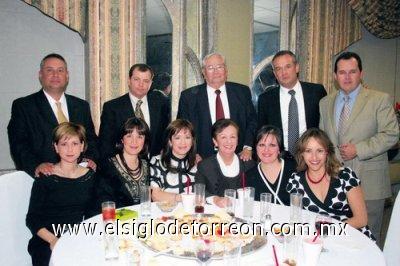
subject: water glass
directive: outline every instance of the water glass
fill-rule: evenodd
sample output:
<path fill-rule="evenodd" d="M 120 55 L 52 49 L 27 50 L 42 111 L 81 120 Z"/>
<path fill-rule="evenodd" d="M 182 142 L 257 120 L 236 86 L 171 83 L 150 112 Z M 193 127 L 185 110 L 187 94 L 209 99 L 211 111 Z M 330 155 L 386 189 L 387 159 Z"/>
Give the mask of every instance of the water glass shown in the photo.
<path fill-rule="evenodd" d="M 141 185 L 140 188 L 140 215 L 142 219 L 147 219 L 151 217 L 151 189 L 149 186 L 145 185 Z"/>
<path fill-rule="evenodd" d="M 224 245 L 224 253 L 223 257 L 224 265 L 227 266 L 240 266 L 241 250 L 241 242 L 242 241 L 238 240 L 237 241 L 229 243 Z"/>
<path fill-rule="evenodd" d="M 227 200 L 227 202 L 225 207 L 225 211 L 230 215 L 233 217 L 235 216 L 236 195 L 236 190 L 232 189 L 226 189 L 224 192 L 224 196 Z"/>
<path fill-rule="evenodd" d="M 291 193 L 290 196 L 290 221 L 295 222 L 301 222 L 301 218 L 302 204 L 303 195 L 299 193 Z"/>
<path fill-rule="evenodd" d="M 271 215 L 272 193 L 261 193 L 260 196 L 260 222 L 264 224 L 265 220 L 266 215 Z"/>
<path fill-rule="evenodd" d="M 313 240 L 312 238 L 307 238 L 303 240 L 303 253 L 304 257 L 305 265 L 310 266 L 317 266 L 319 258 L 322 248 L 322 240 L 320 239 L 316 239 L 313 243 L 312 239 Z"/>
<path fill-rule="evenodd" d="M 211 258 L 213 254 L 213 242 L 206 239 L 198 239 L 195 246 L 196 256 L 201 265 L 207 265 L 207 263 Z"/>
<path fill-rule="evenodd" d="M 195 195 L 195 213 L 204 213 L 205 197 L 205 184 L 197 183 L 194 185 Z"/>
<path fill-rule="evenodd" d="M 239 205 L 239 208 L 241 212 L 243 219 L 247 220 L 251 220 L 253 216 L 254 197 L 255 193 L 255 189 L 252 187 L 244 187 L 246 188 L 241 188 L 237 189 Z"/>

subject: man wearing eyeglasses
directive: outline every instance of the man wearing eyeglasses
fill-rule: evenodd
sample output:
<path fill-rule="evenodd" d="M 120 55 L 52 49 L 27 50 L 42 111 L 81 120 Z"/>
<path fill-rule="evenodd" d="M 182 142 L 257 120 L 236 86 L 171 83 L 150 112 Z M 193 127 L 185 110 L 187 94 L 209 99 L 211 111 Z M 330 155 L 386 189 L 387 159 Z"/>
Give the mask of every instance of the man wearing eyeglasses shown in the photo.
<path fill-rule="evenodd" d="M 177 118 L 187 119 L 192 123 L 196 131 L 197 145 L 197 152 L 203 158 L 209 157 L 215 153 L 214 147 L 211 134 L 211 127 L 216 121 L 223 118 L 228 119 L 232 119 L 239 127 L 239 139 L 236 152 L 240 153 L 240 157 L 244 160 L 249 160 L 251 157 L 253 140 L 257 124 L 255 111 L 251 99 L 251 93 L 249 87 L 244 85 L 227 81 L 228 72 L 224 56 L 218 53 L 213 53 L 204 57 L 202 64 L 202 72 L 206 82 L 188 89 L 181 93 Z"/>

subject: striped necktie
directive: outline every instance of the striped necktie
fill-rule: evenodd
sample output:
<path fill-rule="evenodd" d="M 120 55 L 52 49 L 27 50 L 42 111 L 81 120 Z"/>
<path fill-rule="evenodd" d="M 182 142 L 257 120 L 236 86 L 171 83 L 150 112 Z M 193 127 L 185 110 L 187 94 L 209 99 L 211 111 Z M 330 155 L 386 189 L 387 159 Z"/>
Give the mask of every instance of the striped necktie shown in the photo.
<path fill-rule="evenodd" d="M 299 137 L 299 126 L 298 107 L 297 102 L 295 97 L 295 93 L 297 93 L 293 90 L 289 90 L 289 94 L 291 95 L 291 99 L 289 104 L 288 119 L 288 150 L 293 156 L 295 155 L 296 147 L 297 142 Z"/>
<path fill-rule="evenodd" d="M 350 97 L 347 95 L 343 97 L 344 103 L 343 107 L 341 111 L 338 123 L 338 143 L 341 144 L 345 143 L 344 138 L 346 129 L 346 125 L 350 116 Z"/>

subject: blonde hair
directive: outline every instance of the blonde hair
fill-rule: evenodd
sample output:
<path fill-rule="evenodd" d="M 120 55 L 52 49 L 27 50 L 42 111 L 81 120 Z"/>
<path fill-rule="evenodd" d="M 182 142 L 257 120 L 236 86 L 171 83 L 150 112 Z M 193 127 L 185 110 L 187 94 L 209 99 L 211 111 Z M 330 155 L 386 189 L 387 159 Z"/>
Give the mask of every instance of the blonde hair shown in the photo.
<path fill-rule="evenodd" d="M 77 136 L 81 142 L 82 143 L 84 143 L 83 153 L 87 149 L 86 132 L 85 128 L 81 125 L 70 122 L 65 122 L 60 124 L 54 129 L 53 134 L 53 143 L 57 145 L 59 141 L 65 138 L 69 139 L 70 137 Z"/>

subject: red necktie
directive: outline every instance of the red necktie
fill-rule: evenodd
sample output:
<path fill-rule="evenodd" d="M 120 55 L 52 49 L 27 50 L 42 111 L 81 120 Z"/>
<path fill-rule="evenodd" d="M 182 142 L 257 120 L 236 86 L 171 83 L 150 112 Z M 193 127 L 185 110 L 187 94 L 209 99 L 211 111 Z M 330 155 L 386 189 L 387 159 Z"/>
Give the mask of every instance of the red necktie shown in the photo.
<path fill-rule="evenodd" d="M 216 121 L 220 119 L 224 119 L 224 112 L 222 102 L 220 96 L 221 91 L 219 90 L 215 90 L 216 96 Z"/>

